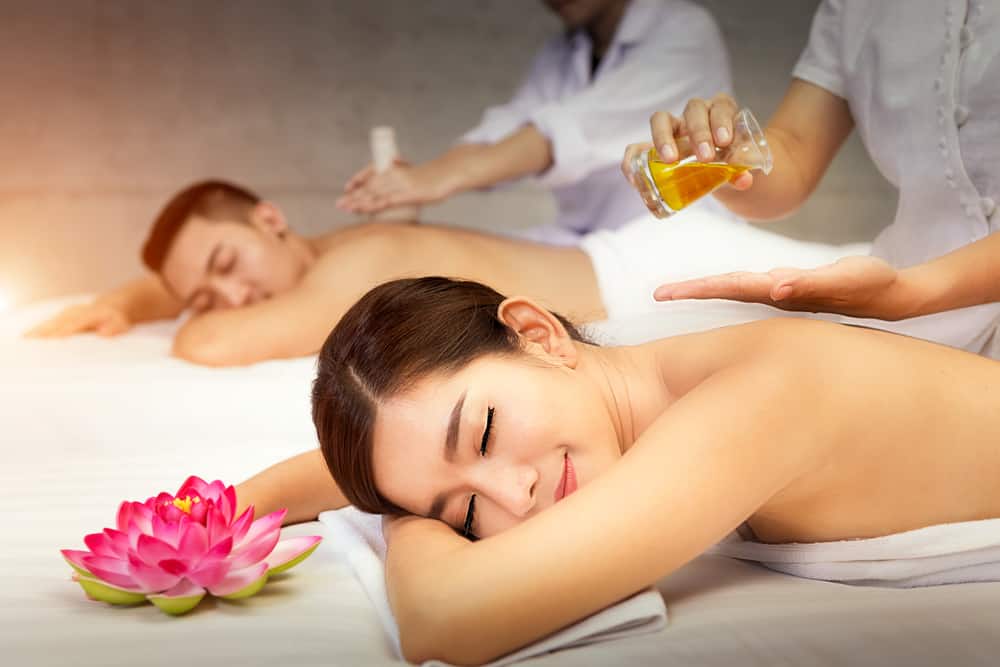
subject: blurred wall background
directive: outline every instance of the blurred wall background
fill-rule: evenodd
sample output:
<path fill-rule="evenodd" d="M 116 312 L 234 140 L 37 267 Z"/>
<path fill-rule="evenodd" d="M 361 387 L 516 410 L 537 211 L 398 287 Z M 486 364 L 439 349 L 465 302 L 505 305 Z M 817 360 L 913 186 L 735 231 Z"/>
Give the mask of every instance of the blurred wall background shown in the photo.
<path fill-rule="evenodd" d="M 315 234 L 352 220 L 331 206 L 345 180 L 368 160 L 368 127 L 377 124 L 394 124 L 405 156 L 415 161 L 430 158 L 478 121 L 481 109 L 510 95 L 537 47 L 561 25 L 538 0 L 296 0 L 292 2 L 237 0 L 155 2 L 151 0 L 0 0 L 0 270 L 0 290 L 16 302 L 106 288 L 135 275 L 141 268 L 136 252 L 151 218 L 171 192 L 196 179 L 219 175 L 247 184 L 284 207 L 298 231 Z M 817 0 L 773 0 L 751 3 L 703 0 L 721 24 L 728 43 L 738 95 L 764 121 L 775 109 L 806 39 Z M 835 242 L 871 239 L 893 217 L 896 196 L 871 164 L 854 135 L 809 203 L 797 214 L 772 228 L 796 237 Z M 546 193 L 526 185 L 496 192 L 467 194 L 426 210 L 425 219 L 486 228 L 504 225 L 525 226 L 548 221 L 554 209 Z"/>

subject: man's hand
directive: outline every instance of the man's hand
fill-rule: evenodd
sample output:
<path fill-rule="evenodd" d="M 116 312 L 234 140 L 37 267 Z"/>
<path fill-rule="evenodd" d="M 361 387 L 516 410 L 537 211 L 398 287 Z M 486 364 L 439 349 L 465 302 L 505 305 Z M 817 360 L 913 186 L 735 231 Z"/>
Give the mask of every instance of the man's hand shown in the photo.
<path fill-rule="evenodd" d="M 398 161 L 386 170 L 377 174 L 371 165 L 355 174 L 345 185 L 344 194 L 336 202 L 336 207 L 349 212 L 367 214 L 398 206 L 427 204 L 439 201 L 450 195 L 454 190 L 448 170 L 433 163 L 415 166 Z"/>
<path fill-rule="evenodd" d="M 132 328 L 132 323 L 123 311 L 111 305 L 96 303 L 80 304 L 68 307 L 55 317 L 39 325 L 25 333 L 25 337 L 38 338 L 59 338 L 87 332 L 93 332 L 99 335 L 108 337 L 120 335 Z"/>
<path fill-rule="evenodd" d="M 764 273 L 738 272 L 662 285 L 654 291 L 654 298 L 659 301 L 683 299 L 705 299 L 718 298 L 765 304 L 792 311 L 830 312 L 853 316 L 897 320 L 912 316 L 919 302 L 917 291 L 900 280 L 898 272 L 883 260 L 869 256 L 844 257 L 834 263 L 811 270 L 780 268 Z"/>

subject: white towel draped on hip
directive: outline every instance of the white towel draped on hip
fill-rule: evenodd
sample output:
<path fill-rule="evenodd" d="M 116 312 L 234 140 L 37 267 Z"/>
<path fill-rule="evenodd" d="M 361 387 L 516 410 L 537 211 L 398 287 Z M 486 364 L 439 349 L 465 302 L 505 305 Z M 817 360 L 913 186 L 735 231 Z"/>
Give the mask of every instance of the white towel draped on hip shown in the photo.
<path fill-rule="evenodd" d="M 986 581 L 1000 581 L 1000 518 L 936 525 L 877 538 L 815 543 L 767 544 L 745 539 L 735 533 L 712 549 L 711 553 L 757 562 L 771 569 L 801 577 L 852 584 L 901 588 Z"/>

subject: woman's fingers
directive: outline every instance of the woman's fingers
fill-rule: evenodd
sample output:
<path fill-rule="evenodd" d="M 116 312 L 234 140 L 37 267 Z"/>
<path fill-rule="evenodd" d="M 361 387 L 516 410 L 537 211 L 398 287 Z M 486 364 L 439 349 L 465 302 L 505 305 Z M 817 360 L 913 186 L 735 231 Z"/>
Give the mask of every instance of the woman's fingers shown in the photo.
<path fill-rule="evenodd" d="M 735 272 L 731 273 L 665 284 L 654 290 L 654 298 L 658 301 L 664 301 L 682 299 L 703 299 L 720 298 L 751 302 L 770 303 L 770 292 L 775 279 L 767 273 Z"/>
<path fill-rule="evenodd" d="M 709 115 L 710 105 L 704 100 L 697 98 L 688 101 L 684 111 L 683 118 L 692 147 L 697 158 L 704 163 L 714 160 L 716 154 L 714 140 L 712 134 Z"/>
<path fill-rule="evenodd" d="M 729 184 L 731 187 L 739 191 L 748 190 L 753 184 L 753 176 L 751 172 L 745 171 L 740 174 L 731 180 Z"/>
<path fill-rule="evenodd" d="M 620 167 L 623 174 L 630 184 L 634 187 L 637 185 L 635 181 L 631 166 L 633 161 L 644 151 L 652 147 L 652 143 L 643 143 L 631 144 L 626 147 L 625 152 Z"/>
<path fill-rule="evenodd" d="M 666 162 L 673 162 L 677 160 L 679 155 L 676 144 L 675 134 L 678 124 L 677 120 L 670 113 L 660 111 L 653 114 L 650 119 L 650 125 L 653 143 L 662 160 Z"/>
<path fill-rule="evenodd" d="M 733 121 L 738 109 L 734 100 L 728 95 L 721 93 L 712 98 L 709 109 L 709 120 L 712 136 L 716 146 L 721 147 L 729 146 L 733 138 Z"/>

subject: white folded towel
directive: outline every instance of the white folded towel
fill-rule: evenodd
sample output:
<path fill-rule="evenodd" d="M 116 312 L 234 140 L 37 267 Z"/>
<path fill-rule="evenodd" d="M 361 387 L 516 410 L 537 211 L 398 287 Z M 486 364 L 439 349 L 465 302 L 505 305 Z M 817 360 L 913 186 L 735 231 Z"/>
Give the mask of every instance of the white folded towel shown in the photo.
<path fill-rule="evenodd" d="M 328 542 L 351 566 L 374 606 L 398 658 L 402 658 L 398 628 L 389 606 L 385 585 L 384 564 L 386 546 L 382 533 L 380 516 L 362 513 L 351 506 L 339 510 L 323 512 L 318 517 L 328 531 Z M 657 631 L 667 625 L 667 611 L 661 595 L 655 588 L 650 588 L 524 648 L 506 655 L 488 664 L 492 667 L 509 664 L 554 651 Z M 444 665 L 435 660 L 424 665 Z"/>
<path fill-rule="evenodd" d="M 937 525 L 875 538 L 815 543 L 767 544 L 746 539 L 735 532 L 711 549 L 710 553 L 757 562 L 771 569 L 801 577 L 859 585 L 905 588 L 955 583 L 1000 581 L 1000 518 Z"/>

